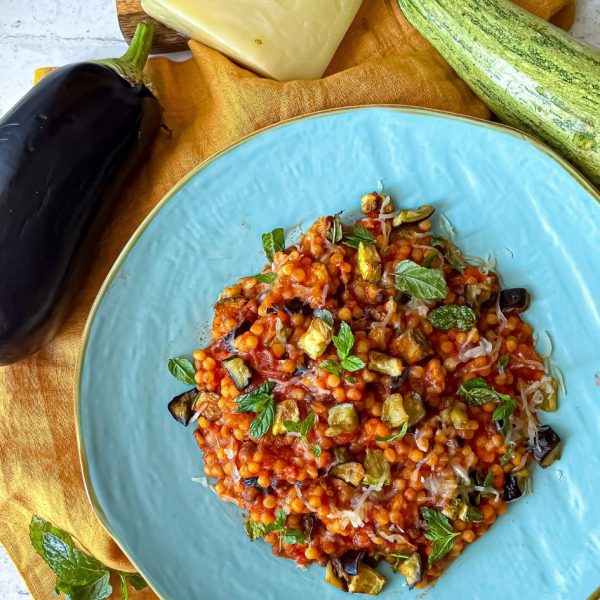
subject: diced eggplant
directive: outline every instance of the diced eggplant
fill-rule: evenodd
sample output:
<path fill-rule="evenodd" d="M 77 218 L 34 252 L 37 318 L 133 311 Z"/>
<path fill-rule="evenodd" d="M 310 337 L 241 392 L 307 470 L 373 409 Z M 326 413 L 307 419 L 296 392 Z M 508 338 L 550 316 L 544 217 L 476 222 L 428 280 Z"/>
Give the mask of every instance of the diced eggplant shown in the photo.
<path fill-rule="evenodd" d="M 558 459 L 561 439 L 549 425 L 539 427 L 535 434 L 532 450 L 534 459 L 544 468 L 549 466 Z"/>
<path fill-rule="evenodd" d="M 258 483 L 258 477 L 253 477 L 251 478 L 243 478 L 242 480 L 244 484 L 248 487 L 259 488 L 257 489 L 262 489 L 260 485 Z"/>
<path fill-rule="evenodd" d="M 358 426 L 358 415 L 353 403 L 343 403 L 331 407 L 328 412 L 328 422 L 329 426 L 325 433 L 327 436 L 332 437 L 345 433 L 353 433 Z"/>
<path fill-rule="evenodd" d="M 460 401 L 456 401 L 452 406 L 450 413 L 450 419 L 452 424 L 455 429 L 462 430 L 466 428 L 469 420 L 467 410 L 467 405 Z"/>
<path fill-rule="evenodd" d="M 347 575 L 352 576 L 357 576 L 358 574 L 360 564 L 365 554 L 364 550 L 359 551 L 355 550 L 351 550 L 344 553 L 340 558 L 341 566 L 343 570 Z"/>
<path fill-rule="evenodd" d="M 399 571 L 406 579 L 409 590 L 422 580 L 423 576 L 423 570 L 421 558 L 418 552 L 413 552 L 410 557 L 401 564 L 399 568 Z"/>
<path fill-rule="evenodd" d="M 391 481 L 391 469 L 390 465 L 385 459 L 383 450 L 373 449 L 367 448 L 364 464 L 365 474 L 363 481 L 363 485 L 381 487 L 390 483 Z"/>
<path fill-rule="evenodd" d="M 218 406 L 218 402 L 220 398 L 218 394 L 201 390 L 200 390 L 197 395 L 194 402 L 193 409 L 194 412 L 201 411 L 201 413 L 208 421 L 213 422 L 222 416 L 222 410 Z"/>
<path fill-rule="evenodd" d="M 287 434 L 287 430 L 285 426 L 285 421 L 299 422 L 300 416 L 298 405 L 293 399 L 287 399 L 277 403 L 276 408 L 275 416 L 272 427 L 272 431 L 273 435 Z"/>
<path fill-rule="evenodd" d="M 398 215 L 393 219 L 393 227 L 399 227 L 403 225 L 413 224 L 417 224 L 431 217 L 435 211 L 434 207 L 428 205 L 424 205 L 415 209 L 411 209 L 399 211 Z"/>
<path fill-rule="evenodd" d="M 317 516 L 313 513 L 309 513 L 302 516 L 301 522 L 302 526 L 302 531 L 304 534 L 306 540 L 310 542 L 312 538 L 312 531 L 314 527 L 318 520 Z"/>
<path fill-rule="evenodd" d="M 183 425 L 187 426 L 195 412 L 193 408 L 194 405 L 199 392 L 196 388 L 194 388 L 175 397 L 168 403 L 168 409 L 174 419 Z"/>
<path fill-rule="evenodd" d="M 283 306 L 283 310 L 287 313 L 291 315 L 296 314 L 302 314 L 306 316 L 312 314 L 312 309 L 309 303 L 308 303 L 296 298 L 289 301 Z"/>
<path fill-rule="evenodd" d="M 319 318 L 313 318 L 309 327 L 305 333 L 300 338 L 298 342 L 298 347 L 306 353 L 311 359 L 315 360 L 321 356 L 325 351 L 331 340 L 333 333 L 333 327 L 323 320 Z"/>
<path fill-rule="evenodd" d="M 357 265 L 361 278 L 368 282 L 377 283 L 381 278 L 382 272 L 381 259 L 374 245 L 366 245 L 360 241 L 358 248 L 357 259 Z"/>
<path fill-rule="evenodd" d="M 432 347 L 427 341 L 422 333 L 418 330 L 413 329 L 404 333 L 391 343 L 397 352 L 407 364 L 412 365 L 417 363 L 432 355 L 433 351 Z"/>
<path fill-rule="evenodd" d="M 404 410 L 405 410 L 408 416 L 408 422 L 409 426 L 413 426 L 423 418 L 426 416 L 426 412 L 423 401 L 420 395 L 414 391 L 410 391 L 404 396 L 403 401 Z"/>
<path fill-rule="evenodd" d="M 392 377 L 400 377 L 404 370 L 404 366 L 402 360 L 376 351 L 370 351 L 368 355 L 368 369 L 374 371 L 388 375 Z"/>
<path fill-rule="evenodd" d="M 480 522 L 484 518 L 482 514 L 478 509 L 463 501 L 460 506 L 458 513 L 458 519 L 459 519 L 465 522 Z"/>
<path fill-rule="evenodd" d="M 390 197 L 376 192 L 372 192 L 362 196 L 360 200 L 361 206 L 361 211 L 364 215 L 374 211 L 380 211 L 382 206 L 384 214 L 388 214 L 394 211 L 394 206 L 391 199 L 383 206 L 385 199 Z"/>
<path fill-rule="evenodd" d="M 349 462 L 351 459 L 351 455 L 347 447 L 343 446 L 338 446 L 333 449 L 334 454 L 334 458 L 336 463 L 337 464 L 345 462 Z"/>
<path fill-rule="evenodd" d="M 500 291 L 499 306 L 501 311 L 507 313 L 511 312 L 520 313 L 525 311 L 528 307 L 530 303 L 530 296 L 528 292 L 525 288 L 513 288 Z"/>
<path fill-rule="evenodd" d="M 359 485 L 363 479 L 365 472 L 363 466 L 357 462 L 344 462 L 333 467 L 329 470 L 330 475 L 339 479 L 355 487 Z"/>
<path fill-rule="evenodd" d="M 409 370 L 405 368 L 402 372 L 402 374 L 396 377 L 392 377 L 390 381 L 390 391 L 394 392 L 400 389 L 403 385 L 407 377 Z"/>
<path fill-rule="evenodd" d="M 390 427 L 395 428 L 402 426 L 408 419 L 408 415 L 404 407 L 403 396 L 397 392 L 396 394 L 392 394 L 385 399 L 382 406 L 382 413 L 381 418 L 383 422 L 388 424 Z"/>
<path fill-rule="evenodd" d="M 359 566 L 357 575 L 350 578 L 348 585 L 348 591 L 352 593 L 361 593 L 371 595 L 379 595 L 387 580 L 383 575 L 374 569 L 363 563 L 359 565 Z"/>
<path fill-rule="evenodd" d="M 543 392 L 542 397 L 542 402 L 540 406 L 541 409 L 547 412 L 554 412 L 557 410 L 558 390 L 558 382 L 555 378 L 551 378 L 551 384 L 552 391 Z"/>
<path fill-rule="evenodd" d="M 250 368 L 240 356 L 234 356 L 222 361 L 222 364 L 230 376 L 237 390 L 240 391 L 244 390 L 249 384 L 252 377 L 252 372 Z"/>
<path fill-rule="evenodd" d="M 325 581 L 331 585 L 343 591 L 346 591 L 346 588 L 342 581 L 336 574 L 333 566 L 331 561 L 329 561 L 326 566 L 325 571 Z"/>
<path fill-rule="evenodd" d="M 308 372 L 309 372 L 309 368 L 304 365 L 299 365 L 293 374 L 294 377 L 298 377 L 304 375 Z"/>
<path fill-rule="evenodd" d="M 468 305 L 479 315 L 482 306 L 493 299 L 498 292 L 498 282 L 497 277 L 488 276 L 484 282 L 467 285 L 465 288 L 465 298 Z"/>
<path fill-rule="evenodd" d="M 505 474 L 505 479 L 504 490 L 505 500 L 508 502 L 514 501 L 522 496 L 525 490 L 525 485 L 527 478 L 518 474 L 513 475 L 509 474 Z"/>
<path fill-rule="evenodd" d="M 442 508 L 441 512 L 448 518 L 453 520 L 458 518 L 458 514 L 460 509 L 462 505 L 462 500 L 459 498 L 454 498 L 449 500 L 447 504 Z"/>

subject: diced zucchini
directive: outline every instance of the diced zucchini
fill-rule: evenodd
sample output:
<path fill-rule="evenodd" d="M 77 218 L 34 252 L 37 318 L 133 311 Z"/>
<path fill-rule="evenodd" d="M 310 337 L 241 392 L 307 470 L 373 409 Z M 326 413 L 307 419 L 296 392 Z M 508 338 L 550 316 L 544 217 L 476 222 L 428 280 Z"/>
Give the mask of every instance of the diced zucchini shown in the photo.
<path fill-rule="evenodd" d="M 360 242 L 358 247 L 357 264 L 360 276 L 366 281 L 376 283 L 381 279 L 382 270 L 381 265 L 381 259 L 375 246 L 365 244 Z"/>
<path fill-rule="evenodd" d="M 332 437 L 345 433 L 351 433 L 355 431 L 358 426 L 358 415 L 353 403 L 343 403 L 331 407 L 328 412 L 328 420 L 329 426 L 325 433 L 327 436 Z"/>
<path fill-rule="evenodd" d="M 379 595 L 387 580 L 384 576 L 374 569 L 363 563 L 359 565 L 358 571 L 358 575 L 351 577 L 348 586 L 348 591 L 352 593 L 361 593 L 371 595 Z"/>
<path fill-rule="evenodd" d="M 393 221 L 393 227 L 399 227 L 406 224 L 417 224 L 431 217 L 435 211 L 434 207 L 428 205 L 424 205 L 415 209 L 401 210 Z"/>
<path fill-rule="evenodd" d="M 361 211 L 363 214 L 367 214 L 371 212 L 381 210 L 384 201 L 388 196 L 380 194 L 376 192 L 372 192 L 362 196 L 360 200 L 361 206 Z M 394 211 L 394 205 L 390 199 L 383 208 L 383 211 L 386 215 Z"/>
<path fill-rule="evenodd" d="M 456 401 L 453 405 L 450 412 L 450 417 L 452 424 L 455 429 L 462 430 L 467 427 L 469 418 L 468 417 L 467 408 L 466 404 L 460 401 Z"/>
<path fill-rule="evenodd" d="M 465 298 L 468 305 L 474 310 L 477 315 L 479 315 L 482 306 L 489 301 L 496 295 L 498 291 L 497 287 L 494 287 L 491 282 L 486 280 L 486 281 L 480 283 L 472 284 L 465 286 Z"/>
<path fill-rule="evenodd" d="M 422 333 L 418 330 L 413 329 L 405 332 L 395 341 L 395 345 L 398 350 L 400 355 L 405 362 L 410 365 L 418 363 L 433 354 L 433 349 L 427 341 Z"/>
<path fill-rule="evenodd" d="M 355 487 L 357 487 L 361 482 L 365 473 L 363 466 L 357 462 L 345 462 L 332 467 L 329 473 L 333 476 Z"/>
<path fill-rule="evenodd" d="M 287 421 L 299 422 L 300 418 L 299 408 L 296 402 L 290 398 L 277 403 L 275 416 L 272 428 L 272 434 L 277 435 L 288 433 L 284 423 Z"/>
<path fill-rule="evenodd" d="M 366 455 L 364 463 L 365 475 L 363 479 L 363 484 L 378 487 L 389 484 L 391 481 L 391 471 L 390 464 L 385 460 L 383 451 L 378 449 L 372 449 L 368 448 L 366 451 Z"/>
<path fill-rule="evenodd" d="M 240 391 L 244 390 L 249 384 L 252 377 L 252 372 L 250 368 L 240 356 L 234 356 L 233 357 L 223 360 L 222 364 L 230 376 L 237 390 Z"/>
<path fill-rule="evenodd" d="M 404 366 L 402 360 L 376 351 L 370 351 L 368 355 L 368 369 L 374 371 L 388 375 L 392 377 L 399 377 L 404 370 Z"/>
<path fill-rule="evenodd" d="M 466 502 L 462 502 L 460 507 L 458 511 L 458 518 L 465 522 L 481 522 L 484 518 L 481 512 L 476 508 L 472 506 Z"/>
<path fill-rule="evenodd" d="M 344 462 L 349 462 L 351 459 L 351 455 L 347 447 L 343 446 L 336 446 L 333 451 L 336 464 Z"/>
<path fill-rule="evenodd" d="M 413 552 L 410 557 L 401 564 L 399 568 L 399 571 L 406 579 L 409 590 L 422 580 L 423 575 L 423 571 L 421 558 L 418 552 Z"/>
<path fill-rule="evenodd" d="M 381 418 L 383 422 L 391 426 L 389 427 L 396 428 L 402 426 L 408 419 L 408 415 L 406 412 L 404 407 L 403 396 L 398 392 L 387 397 L 384 401 L 382 407 L 382 413 Z"/>
<path fill-rule="evenodd" d="M 403 406 L 408 416 L 408 425 L 413 426 L 423 418 L 426 416 L 426 412 L 423 401 L 420 395 L 414 391 L 410 391 L 403 397 Z"/>
<path fill-rule="evenodd" d="M 450 519 L 455 520 L 458 516 L 459 510 L 462 505 L 462 501 L 458 498 L 454 498 L 449 500 L 447 505 L 442 508 L 441 512 Z"/>
<path fill-rule="evenodd" d="M 558 381 L 554 378 L 552 378 L 551 382 L 552 392 L 543 392 L 543 397 L 541 405 L 541 409 L 547 412 L 555 412 L 557 409 L 558 387 Z"/>
<path fill-rule="evenodd" d="M 325 570 L 325 581 L 331 585 L 343 591 L 346 591 L 345 587 L 341 580 L 335 573 L 331 561 L 328 561 Z"/>
<path fill-rule="evenodd" d="M 313 360 L 319 358 L 325 351 L 332 338 L 333 332 L 333 327 L 320 318 L 313 318 L 308 329 L 301 337 L 298 342 L 298 346 Z"/>

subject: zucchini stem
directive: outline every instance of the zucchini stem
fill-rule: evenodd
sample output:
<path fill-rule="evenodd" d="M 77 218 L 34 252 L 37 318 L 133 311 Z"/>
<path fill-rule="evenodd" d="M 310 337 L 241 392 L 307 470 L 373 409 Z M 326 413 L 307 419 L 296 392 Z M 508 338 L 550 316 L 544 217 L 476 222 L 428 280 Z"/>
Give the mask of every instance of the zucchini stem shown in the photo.
<path fill-rule="evenodd" d="M 149 78 L 142 72 L 151 50 L 155 29 L 155 24 L 150 22 L 140 22 L 137 26 L 134 35 L 126 52 L 119 58 L 103 59 L 92 62 L 103 65 L 112 69 L 120 76 L 128 81 L 132 86 L 140 84 L 149 85 Z"/>

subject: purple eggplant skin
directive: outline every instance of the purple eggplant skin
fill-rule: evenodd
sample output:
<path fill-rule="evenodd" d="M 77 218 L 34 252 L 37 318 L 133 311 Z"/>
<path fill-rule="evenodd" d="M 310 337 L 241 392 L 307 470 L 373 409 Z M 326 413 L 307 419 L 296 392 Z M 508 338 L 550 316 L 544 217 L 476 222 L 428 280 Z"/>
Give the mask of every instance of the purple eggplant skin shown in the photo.
<path fill-rule="evenodd" d="M 13 363 L 37 351 L 54 337 L 66 317 L 72 301 L 91 265 L 95 246 L 122 191 L 124 182 L 140 165 L 161 127 L 162 110 L 157 99 L 146 85 L 144 77 L 127 79 L 110 66 L 92 62 L 78 63 L 60 68 L 45 77 L 0 121 L 0 366 Z M 153 32 L 153 26 L 135 36 L 146 45 Z M 134 57 L 142 67 L 147 57 L 134 52 Z"/>

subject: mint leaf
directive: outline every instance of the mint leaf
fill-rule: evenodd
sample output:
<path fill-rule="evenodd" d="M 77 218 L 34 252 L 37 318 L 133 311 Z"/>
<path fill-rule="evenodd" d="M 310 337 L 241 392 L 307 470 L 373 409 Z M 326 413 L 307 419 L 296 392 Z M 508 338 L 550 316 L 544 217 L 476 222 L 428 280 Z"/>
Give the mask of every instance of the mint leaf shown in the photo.
<path fill-rule="evenodd" d="M 427 529 L 424 537 L 432 542 L 432 551 L 429 557 L 429 566 L 431 567 L 441 560 L 453 547 L 455 538 L 459 536 L 461 532 L 454 532 L 448 518 L 439 511 L 426 507 L 421 509 L 421 513 L 427 525 Z"/>
<path fill-rule="evenodd" d="M 327 236 L 328 240 L 333 244 L 335 244 L 342 240 L 343 235 L 341 222 L 340 218 L 337 214 L 333 219 L 330 229 Z"/>
<path fill-rule="evenodd" d="M 306 440 L 308 435 L 310 431 L 313 427 L 316 420 L 316 414 L 312 412 L 307 415 L 305 419 L 299 422 L 289 421 L 284 421 L 284 426 L 288 432 L 297 433 L 304 439 Z"/>
<path fill-rule="evenodd" d="M 493 388 L 481 377 L 475 377 L 461 384 L 458 391 L 467 401 L 470 405 L 475 406 L 483 405 L 488 402 L 507 402 L 513 399 L 509 396 L 498 392 Z"/>
<path fill-rule="evenodd" d="M 275 412 L 275 404 L 272 396 L 265 406 L 261 410 L 256 418 L 252 422 L 250 426 L 250 434 L 254 439 L 258 439 L 265 435 L 270 429 L 274 420 Z"/>
<path fill-rule="evenodd" d="M 342 359 L 341 364 L 342 368 L 350 372 L 354 372 L 359 370 L 365 368 L 366 364 L 357 356 L 352 355 Z"/>
<path fill-rule="evenodd" d="M 313 312 L 313 316 L 320 319 L 325 322 L 330 326 L 333 327 L 334 323 L 334 319 L 332 313 L 325 309 L 319 308 L 321 309 L 317 309 Z"/>
<path fill-rule="evenodd" d="M 398 290 L 420 299 L 442 299 L 447 296 L 448 291 L 443 274 L 440 270 L 425 268 L 410 260 L 403 260 L 394 268 L 395 278 L 395 285 Z"/>
<path fill-rule="evenodd" d="M 277 274 L 273 272 L 267 272 L 269 273 L 264 273 L 258 274 L 254 276 L 257 281 L 261 283 L 268 284 L 272 284 L 277 278 Z"/>
<path fill-rule="evenodd" d="M 281 537 L 282 541 L 287 544 L 304 544 L 306 540 L 304 534 L 300 530 L 296 529 L 290 529 L 286 528 L 283 533 Z"/>
<path fill-rule="evenodd" d="M 252 542 L 264 536 L 266 532 L 266 526 L 261 522 L 245 521 L 244 528 L 249 538 Z"/>
<path fill-rule="evenodd" d="M 180 357 L 169 359 L 167 365 L 170 372 L 176 379 L 188 385 L 195 385 L 195 370 L 193 365 L 190 360 L 185 357 L 180 356 Z"/>
<path fill-rule="evenodd" d="M 466 306 L 450 305 L 446 305 L 433 310 L 428 314 L 428 319 L 431 324 L 438 329 L 447 330 L 452 328 L 456 328 L 463 332 L 468 331 L 474 327 L 477 321 L 476 316 L 473 310 Z"/>
<path fill-rule="evenodd" d="M 350 228 L 343 240 L 344 245 L 357 249 L 361 242 L 366 245 L 373 245 L 376 243 L 376 239 L 366 228 L 357 225 Z"/>
<path fill-rule="evenodd" d="M 333 343 L 337 350 L 339 358 L 342 360 L 349 356 L 354 344 L 354 336 L 348 323 L 342 320 L 338 335 L 331 336 Z"/>
<path fill-rule="evenodd" d="M 284 250 L 285 246 L 284 232 L 283 228 L 275 228 L 272 232 L 263 234 L 262 239 L 263 248 L 268 261 L 272 263 L 275 253 Z"/>
<path fill-rule="evenodd" d="M 424 258 L 422 266 L 426 268 L 430 268 L 433 263 L 438 256 L 437 252 L 432 252 L 429 254 Z"/>
<path fill-rule="evenodd" d="M 316 457 L 320 457 L 321 455 L 322 450 L 320 446 L 316 444 L 312 446 L 312 451 L 314 456 Z"/>
<path fill-rule="evenodd" d="M 111 596 L 112 590 L 110 583 L 111 570 L 96 559 L 88 554 L 76 548 L 71 535 L 39 517 L 33 515 L 29 528 L 30 539 L 35 550 L 44 560 L 57 576 L 55 587 L 56 596 L 63 592 L 66 596 L 66 600 L 103 600 Z M 127 582 L 137 589 L 143 589 L 147 585 L 144 579 L 137 573 L 126 573 L 118 572 L 121 583 L 121 598 L 127 600 L 128 596 Z"/>
<path fill-rule="evenodd" d="M 499 461 L 501 466 L 504 466 L 510 462 L 514 456 L 514 451 L 513 447 L 509 447 L 509 448 L 502 456 Z"/>
<path fill-rule="evenodd" d="M 279 509 L 276 514 L 276 520 L 266 526 L 266 532 L 278 531 L 284 529 L 286 524 L 287 517 L 287 513 L 283 509 Z"/>
<path fill-rule="evenodd" d="M 246 394 L 237 397 L 235 400 L 238 405 L 237 411 L 238 413 L 251 412 L 259 412 L 268 404 L 269 400 L 273 398 L 272 392 L 275 386 L 274 382 L 268 381 Z"/>
<path fill-rule="evenodd" d="M 337 376 L 341 376 L 343 370 L 340 364 L 336 361 L 332 359 L 328 359 L 320 363 L 319 367 L 324 370 Z"/>
<path fill-rule="evenodd" d="M 494 411 L 492 415 L 492 420 L 497 421 L 505 420 L 509 418 L 513 413 L 517 406 L 516 402 L 513 398 L 509 397 L 504 400 Z"/>
<path fill-rule="evenodd" d="M 408 430 L 408 421 L 406 421 L 398 432 L 393 433 L 388 436 L 384 437 L 379 437 L 378 435 L 375 439 L 379 442 L 390 443 L 402 439 L 406 434 Z"/>
<path fill-rule="evenodd" d="M 504 369 L 508 364 L 510 360 L 510 353 L 507 352 L 498 359 L 497 364 L 498 369 Z"/>

